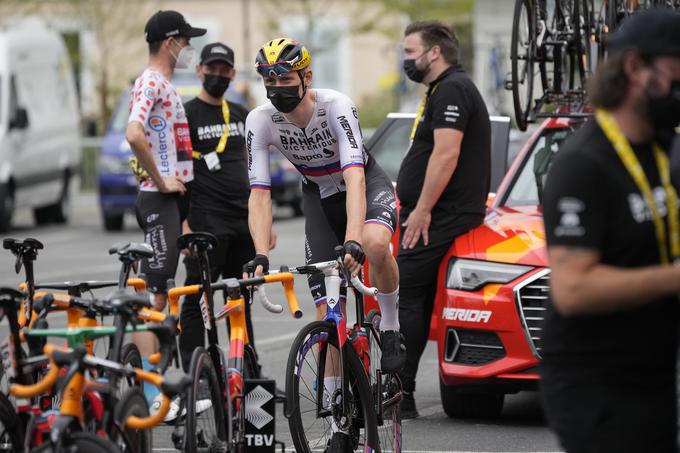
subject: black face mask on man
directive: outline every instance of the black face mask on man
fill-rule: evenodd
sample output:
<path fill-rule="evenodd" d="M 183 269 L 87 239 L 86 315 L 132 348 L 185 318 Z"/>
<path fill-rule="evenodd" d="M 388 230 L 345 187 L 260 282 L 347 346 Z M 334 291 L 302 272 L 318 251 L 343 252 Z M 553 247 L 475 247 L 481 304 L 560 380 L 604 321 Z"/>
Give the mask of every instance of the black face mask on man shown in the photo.
<path fill-rule="evenodd" d="M 268 98 L 279 112 L 285 113 L 289 113 L 295 109 L 303 99 L 306 92 L 306 88 L 303 88 L 303 93 L 301 97 L 299 94 L 299 85 L 297 86 L 267 86 L 266 89 Z"/>
<path fill-rule="evenodd" d="M 413 81 L 417 83 L 421 83 L 429 72 L 432 62 L 430 61 L 425 68 L 421 69 L 417 67 L 417 61 L 425 55 L 430 49 L 427 49 L 418 57 L 414 59 L 405 59 L 403 62 L 403 68 L 408 78 Z"/>
<path fill-rule="evenodd" d="M 647 92 L 647 108 L 650 121 L 656 132 L 656 136 L 662 146 L 666 147 L 669 146 L 675 135 L 675 128 L 680 125 L 680 80 L 673 80 L 667 93 L 663 95 L 653 95 Z"/>
<path fill-rule="evenodd" d="M 215 98 L 221 98 L 224 94 L 228 88 L 231 80 L 229 78 L 217 75 L 211 74 L 205 74 L 204 76 L 203 87 L 209 95 Z"/>

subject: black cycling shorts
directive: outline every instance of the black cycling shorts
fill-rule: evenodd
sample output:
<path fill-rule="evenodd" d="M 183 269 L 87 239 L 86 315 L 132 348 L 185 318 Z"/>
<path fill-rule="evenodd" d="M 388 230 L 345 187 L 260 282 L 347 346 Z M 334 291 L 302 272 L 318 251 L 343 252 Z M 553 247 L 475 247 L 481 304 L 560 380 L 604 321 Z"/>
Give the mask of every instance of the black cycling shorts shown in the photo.
<path fill-rule="evenodd" d="M 344 243 L 347 222 L 346 209 L 346 193 L 343 192 L 321 199 L 316 184 L 303 184 L 303 207 L 305 215 L 305 257 L 306 263 L 336 260 L 335 247 Z M 379 224 L 394 232 L 398 224 L 398 216 L 396 206 L 396 199 L 392 182 L 375 161 L 370 160 L 365 169 L 366 189 L 366 224 L 371 223 Z M 323 275 L 310 275 L 307 280 L 316 305 L 325 303 L 325 289 Z M 346 288 L 342 288 L 341 300 L 346 296 Z"/>
<path fill-rule="evenodd" d="M 177 247 L 177 239 L 181 233 L 182 212 L 186 212 L 184 205 L 187 197 L 176 194 L 166 194 L 158 192 L 148 192 L 140 191 L 137 198 L 136 207 L 136 217 L 139 225 L 144 232 L 145 242 L 152 246 L 155 255 L 151 258 L 142 260 L 140 272 L 145 275 L 149 291 L 163 294 L 167 292 L 167 280 L 175 277 L 179 255 L 179 251 Z"/>

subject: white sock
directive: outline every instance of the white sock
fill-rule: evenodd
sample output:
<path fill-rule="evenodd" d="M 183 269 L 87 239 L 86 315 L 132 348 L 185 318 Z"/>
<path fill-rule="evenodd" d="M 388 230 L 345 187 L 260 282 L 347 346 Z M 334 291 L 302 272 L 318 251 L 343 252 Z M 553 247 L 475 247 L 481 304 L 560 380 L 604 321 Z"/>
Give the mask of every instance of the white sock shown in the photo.
<path fill-rule="evenodd" d="M 400 327 L 399 320 L 398 302 L 399 298 L 399 288 L 391 293 L 385 293 L 379 292 L 376 297 L 381 313 L 380 331 L 386 331 L 390 330 L 399 331 Z"/>
<path fill-rule="evenodd" d="M 326 409 L 331 407 L 331 399 L 336 390 L 340 387 L 341 383 L 341 377 L 337 376 L 333 376 L 329 377 L 324 377 L 324 400 L 323 405 Z M 339 429 L 333 417 L 329 417 L 331 420 L 331 428 L 333 433 L 338 432 Z"/>

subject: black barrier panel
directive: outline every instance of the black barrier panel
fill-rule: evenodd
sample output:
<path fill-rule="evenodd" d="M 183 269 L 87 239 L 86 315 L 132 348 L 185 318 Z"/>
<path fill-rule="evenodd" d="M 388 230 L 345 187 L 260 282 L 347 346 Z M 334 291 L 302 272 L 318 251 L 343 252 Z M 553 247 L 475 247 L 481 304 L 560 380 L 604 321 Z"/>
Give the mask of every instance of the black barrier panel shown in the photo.
<path fill-rule="evenodd" d="M 275 394 L 276 388 L 276 384 L 274 380 L 262 379 L 246 380 L 245 385 L 246 392 L 245 401 L 246 436 L 245 435 L 246 449 L 249 453 L 272 453 L 276 451 L 275 427 L 276 401 Z"/>

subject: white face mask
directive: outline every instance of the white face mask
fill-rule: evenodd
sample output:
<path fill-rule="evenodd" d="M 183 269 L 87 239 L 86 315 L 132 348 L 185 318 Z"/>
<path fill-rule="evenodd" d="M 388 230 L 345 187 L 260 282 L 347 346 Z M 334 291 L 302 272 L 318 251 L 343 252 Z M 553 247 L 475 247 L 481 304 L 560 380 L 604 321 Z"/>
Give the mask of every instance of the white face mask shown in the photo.
<path fill-rule="evenodd" d="M 192 46 L 188 45 L 189 46 L 182 47 L 178 55 L 174 56 L 176 55 L 171 51 L 170 51 L 172 55 L 176 61 L 175 68 L 180 69 L 184 69 L 190 67 L 194 59 L 195 54 L 195 50 Z M 177 41 L 173 39 L 174 42 L 180 45 Z"/>

